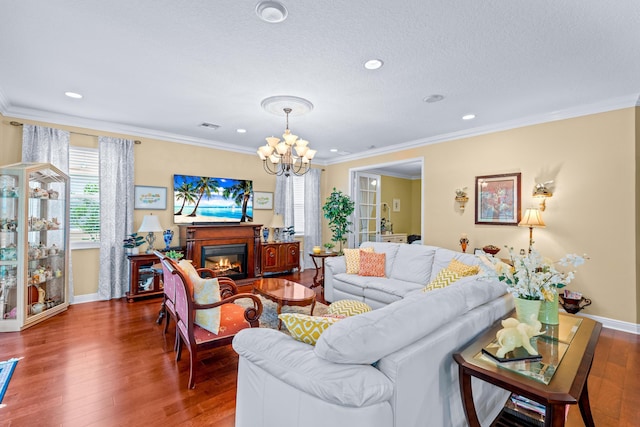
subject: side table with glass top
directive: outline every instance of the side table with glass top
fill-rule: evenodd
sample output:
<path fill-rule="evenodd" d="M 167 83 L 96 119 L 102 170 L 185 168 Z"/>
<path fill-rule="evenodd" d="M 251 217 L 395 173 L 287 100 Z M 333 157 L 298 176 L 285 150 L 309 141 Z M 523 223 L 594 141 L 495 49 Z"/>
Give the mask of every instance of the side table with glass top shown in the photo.
<path fill-rule="evenodd" d="M 329 253 L 325 252 L 324 253 L 308 253 L 314 264 L 316 271 L 311 288 L 318 286 L 322 286 L 324 289 L 325 266 L 325 262 L 326 258 L 331 257 L 337 256 L 338 254 L 333 252 Z M 320 260 L 321 264 L 319 267 L 317 260 Z"/>
<path fill-rule="evenodd" d="M 483 353 L 482 349 L 494 344 L 496 332 L 503 327 L 499 321 L 462 351 L 452 356 L 459 366 L 459 381 L 463 405 L 468 422 L 471 427 L 480 427 L 473 399 L 471 378 L 475 377 L 537 402 L 545 407 L 545 426 L 565 426 L 565 405 L 570 404 L 578 404 L 586 427 L 594 425 L 589 402 L 587 382 L 602 325 L 594 320 L 571 315 L 560 314 L 560 324 L 555 326 L 543 324 L 544 335 L 539 338 L 538 350 L 542 356 L 541 361 L 519 361 L 500 363 Z M 492 425 L 504 425 L 505 411 L 502 411 Z"/>

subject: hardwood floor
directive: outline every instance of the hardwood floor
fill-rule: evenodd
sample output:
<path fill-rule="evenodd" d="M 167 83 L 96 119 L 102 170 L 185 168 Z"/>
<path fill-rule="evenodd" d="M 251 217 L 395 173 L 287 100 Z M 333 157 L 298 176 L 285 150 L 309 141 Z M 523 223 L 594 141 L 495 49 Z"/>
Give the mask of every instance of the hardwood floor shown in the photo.
<path fill-rule="evenodd" d="M 0 333 L 0 360 L 23 356 L 17 366 L 0 409 L 0 426 L 74 426 L 203 425 L 229 427 L 234 426 L 237 362 L 237 356 L 230 346 L 212 350 L 201 360 L 194 390 L 188 390 L 188 353 L 184 353 L 181 362 L 175 362 L 173 348 L 174 332 L 163 336 L 161 327 L 155 323 L 161 301 L 157 298 L 130 303 L 120 300 L 73 305 L 67 312 L 19 333 Z M 640 417 L 640 338 L 635 335 L 604 329 L 600 338 L 589 382 L 591 401 L 595 421 L 597 426 L 636 426 Z M 309 286 L 315 270 L 307 270 L 286 277 Z M 579 411 L 573 406 L 569 414 L 567 426 L 583 426 Z"/>

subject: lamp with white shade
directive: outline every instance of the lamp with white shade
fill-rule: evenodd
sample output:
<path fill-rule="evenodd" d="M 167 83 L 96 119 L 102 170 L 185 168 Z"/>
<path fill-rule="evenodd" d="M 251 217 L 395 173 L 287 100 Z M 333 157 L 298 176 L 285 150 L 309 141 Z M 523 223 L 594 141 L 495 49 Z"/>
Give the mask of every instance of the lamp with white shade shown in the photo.
<path fill-rule="evenodd" d="M 154 232 L 161 232 L 164 230 L 159 221 L 158 216 L 150 215 L 145 215 L 143 219 L 142 223 L 137 232 L 142 233 L 146 232 L 148 233 L 145 239 L 148 245 L 147 253 L 151 253 L 154 251 L 154 247 L 155 237 Z"/>
<path fill-rule="evenodd" d="M 280 242 L 281 240 L 281 231 L 284 227 L 284 223 L 283 216 L 279 214 L 275 214 L 272 219 L 270 226 L 274 231 L 274 241 L 276 242 Z"/>
<path fill-rule="evenodd" d="M 540 227 L 542 228 L 546 226 L 541 217 L 541 213 L 539 209 L 535 208 L 527 208 L 521 220 L 517 226 L 529 227 L 530 232 L 529 241 L 529 253 L 531 252 L 533 243 L 534 243 L 532 236 L 532 231 L 534 227 Z"/>

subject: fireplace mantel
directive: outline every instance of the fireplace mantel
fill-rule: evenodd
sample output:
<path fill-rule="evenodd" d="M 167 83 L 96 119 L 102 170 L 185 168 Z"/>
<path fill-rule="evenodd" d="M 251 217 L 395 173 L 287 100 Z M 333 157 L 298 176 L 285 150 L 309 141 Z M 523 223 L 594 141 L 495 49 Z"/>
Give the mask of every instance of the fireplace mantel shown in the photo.
<path fill-rule="evenodd" d="M 197 268 L 203 267 L 203 263 L 201 257 L 203 246 L 235 244 L 247 244 L 247 279 L 254 279 L 261 275 L 260 250 L 260 232 L 263 224 L 245 223 L 236 223 L 238 224 L 220 225 L 179 225 L 179 235 L 181 245 L 186 246 L 186 259 L 192 260 L 194 266 Z"/>

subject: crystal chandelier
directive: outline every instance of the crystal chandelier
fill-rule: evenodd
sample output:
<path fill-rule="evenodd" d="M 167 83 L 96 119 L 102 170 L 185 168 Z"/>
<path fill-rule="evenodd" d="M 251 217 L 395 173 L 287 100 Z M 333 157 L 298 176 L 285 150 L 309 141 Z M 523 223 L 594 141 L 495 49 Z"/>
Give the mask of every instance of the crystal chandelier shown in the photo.
<path fill-rule="evenodd" d="M 263 162 L 263 166 L 266 172 L 273 175 L 283 175 L 288 176 L 292 173 L 299 176 L 307 173 L 310 168 L 311 161 L 315 155 L 317 151 L 308 147 L 308 141 L 301 139 L 290 133 L 288 119 L 292 109 L 290 108 L 283 108 L 286 116 L 286 129 L 283 135 L 283 142 L 276 137 L 266 137 L 267 144 L 258 148 L 257 153 L 260 158 Z M 293 150 L 294 146 L 296 154 L 294 155 Z"/>

